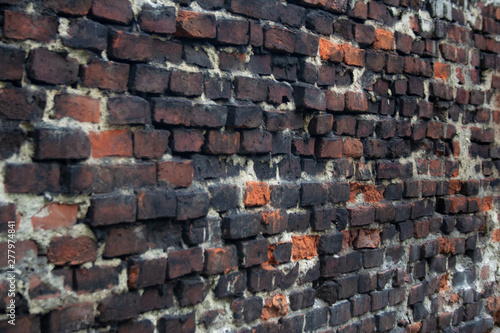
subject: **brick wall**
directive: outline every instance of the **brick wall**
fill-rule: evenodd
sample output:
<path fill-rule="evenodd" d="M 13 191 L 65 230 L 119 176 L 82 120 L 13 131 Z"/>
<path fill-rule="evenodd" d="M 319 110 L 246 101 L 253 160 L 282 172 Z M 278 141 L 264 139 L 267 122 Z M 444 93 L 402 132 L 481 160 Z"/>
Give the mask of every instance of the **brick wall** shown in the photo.
<path fill-rule="evenodd" d="M 498 218 L 500 191 L 500 149 L 498 145 L 500 116 L 500 8 L 489 2 L 454 0 L 423 1 L 419 0 L 196 0 L 161 1 L 117 0 L 0 0 L 0 313 L 0 332 L 27 332 L 114 331 L 121 332 L 435 332 L 486 332 L 500 327 L 500 226 Z M 7 323 L 6 306 L 10 301 L 7 275 L 8 221 L 16 221 L 16 327 Z"/>

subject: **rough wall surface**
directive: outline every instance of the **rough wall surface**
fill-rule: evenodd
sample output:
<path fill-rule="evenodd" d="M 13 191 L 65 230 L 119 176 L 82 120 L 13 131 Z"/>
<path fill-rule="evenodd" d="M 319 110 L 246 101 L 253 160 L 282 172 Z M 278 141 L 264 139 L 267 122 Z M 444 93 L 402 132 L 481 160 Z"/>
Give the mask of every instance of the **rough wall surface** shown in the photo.
<path fill-rule="evenodd" d="M 79 0 L 0 0 L 0 171 L 0 332 L 116 331 L 121 332 L 387 332 L 479 332 L 500 330 L 500 226 L 498 221 L 500 153 L 498 144 L 500 116 L 500 8 L 489 2 L 397 0 L 371 1 L 337 0 L 181 0 L 177 1 Z M 8 240 L 15 239 L 15 298 L 10 297 Z M 10 325 L 7 305 L 15 301 L 16 326 Z"/>

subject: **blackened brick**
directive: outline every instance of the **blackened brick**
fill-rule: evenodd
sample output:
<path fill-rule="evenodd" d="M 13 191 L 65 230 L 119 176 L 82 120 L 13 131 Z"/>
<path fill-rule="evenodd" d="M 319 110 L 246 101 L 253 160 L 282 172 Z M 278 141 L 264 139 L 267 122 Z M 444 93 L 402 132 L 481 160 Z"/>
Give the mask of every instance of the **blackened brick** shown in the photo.
<path fill-rule="evenodd" d="M 330 307 L 330 325 L 334 326 L 338 325 L 343 324 L 348 321 L 351 317 L 351 306 L 349 301 L 345 300 L 345 301 L 338 302 L 334 304 L 334 305 Z"/>
<path fill-rule="evenodd" d="M 189 248 L 191 249 L 177 251 L 169 253 L 167 263 L 167 278 L 172 279 L 195 272 L 201 272 L 203 269 L 203 250 L 200 248 Z"/>
<path fill-rule="evenodd" d="M 209 200 L 208 193 L 199 191 L 198 192 L 188 191 L 181 191 L 176 193 L 177 199 L 177 219 L 182 220 L 193 219 L 205 216 L 208 212 L 210 203 Z"/>
<path fill-rule="evenodd" d="M 173 332 L 195 332 L 196 328 L 196 315 L 195 311 L 185 315 L 167 315 L 160 318 L 158 322 L 158 331 L 162 333 Z"/>
<path fill-rule="evenodd" d="M 306 317 L 305 330 L 314 330 L 327 325 L 328 319 L 328 308 L 326 307 L 322 307 L 318 308 L 312 309 L 306 313 Z"/>
<path fill-rule="evenodd" d="M 211 196 L 210 204 L 215 210 L 220 211 L 226 211 L 231 209 L 236 208 L 238 203 L 239 189 L 236 185 L 228 184 L 224 184 L 216 186 L 211 186 L 209 189 Z"/>
<path fill-rule="evenodd" d="M 323 203 L 327 202 L 328 198 L 328 190 L 326 186 L 320 183 L 304 183 L 301 185 L 300 200 L 300 206 L 309 206 Z"/>
<path fill-rule="evenodd" d="M 220 276 L 217 286 L 215 289 L 215 296 L 218 298 L 224 298 L 230 296 L 234 296 L 241 295 L 246 288 L 247 281 L 247 277 L 246 272 L 235 272 L 226 274 Z"/>
<path fill-rule="evenodd" d="M 260 231 L 261 219 L 261 214 L 247 214 L 237 214 L 229 215 L 224 218 L 222 222 L 222 229 L 223 237 L 229 239 L 236 239 L 245 238 L 257 235 Z"/>
<path fill-rule="evenodd" d="M 237 323 L 246 323 L 251 322 L 261 317 L 263 306 L 263 302 L 261 297 L 249 297 L 247 298 L 240 298 L 233 301 L 231 308 L 233 311 L 233 317 Z"/>
<path fill-rule="evenodd" d="M 291 292 L 289 296 L 290 304 L 290 308 L 295 311 L 296 310 L 302 309 L 310 307 L 314 304 L 314 300 L 316 295 L 316 291 L 314 289 L 310 288 L 305 288 L 307 289 L 299 290 L 295 290 Z"/>
<path fill-rule="evenodd" d="M 207 281 L 201 277 L 197 276 L 198 277 L 184 278 L 179 280 L 174 290 L 176 296 L 181 307 L 193 305 L 203 302 L 209 290 L 209 285 Z"/>

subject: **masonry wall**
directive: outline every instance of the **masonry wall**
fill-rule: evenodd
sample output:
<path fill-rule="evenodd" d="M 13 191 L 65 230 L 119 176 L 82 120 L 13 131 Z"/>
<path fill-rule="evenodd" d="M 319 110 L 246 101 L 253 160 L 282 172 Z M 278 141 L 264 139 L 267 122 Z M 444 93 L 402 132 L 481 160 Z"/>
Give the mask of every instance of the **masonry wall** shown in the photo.
<path fill-rule="evenodd" d="M 500 330 L 500 225 L 498 221 L 500 153 L 498 144 L 500 116 L 500 8 L 489 2 L 397 0 L 371 1 L 337 0 L 181 0 L 177 1 L 79 0 L 0 0 L 0 296 L 0 331 L 5 332 L 303 332 L 487 332 Z M 15 267 L 8 266 L 8 239 L 15 240 Z M 9 324 L 7 305 L 15 300 L 16 327 Z M 15 281 L 7 280 L 14 267 Z"/>

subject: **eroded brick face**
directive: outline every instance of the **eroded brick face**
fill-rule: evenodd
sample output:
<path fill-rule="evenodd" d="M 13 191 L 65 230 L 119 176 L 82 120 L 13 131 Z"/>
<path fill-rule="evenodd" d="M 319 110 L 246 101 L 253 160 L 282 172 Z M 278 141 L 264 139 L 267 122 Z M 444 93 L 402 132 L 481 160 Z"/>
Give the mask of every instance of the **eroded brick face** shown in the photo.
<path fill-rule="evenodd" d="M 0 232 L 0 272 L 8 271 L 8 236 L 16 232 L 16 305 L 16 327 L 1 318 L 0 332 L 34 332 L 111 331 L 122 332 L 438 332 L 490 332 L 500 327 L 499 258 L 500 136 L 500 8 L 494 1 L 368 0 L 174 0 L 169 2 L 148 0 L 0 0 Z M 10 304 L 9 282 L 0 279 L 0 309 Z"/>

